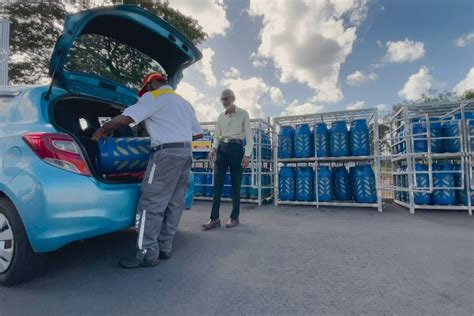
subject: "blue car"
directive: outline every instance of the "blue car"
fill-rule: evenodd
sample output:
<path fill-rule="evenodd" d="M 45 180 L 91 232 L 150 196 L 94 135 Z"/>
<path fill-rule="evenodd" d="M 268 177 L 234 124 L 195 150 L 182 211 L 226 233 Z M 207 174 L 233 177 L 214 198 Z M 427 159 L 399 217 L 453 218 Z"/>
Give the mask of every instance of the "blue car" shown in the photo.
<path fill-rule="evenodd" d="M 182 77 L 182 71 L 202 57 L 198 49 L 186 38 L 166 22 L 147 11 L 136 6 L 123 6 L 99 8 L 81 12 L 67 17 L 63 33 L 55 45 L 49 66 L 50 86 L 18 86 L 0 87 L 0 285 L 13 285 L 33 278 L 45 265 L 45 253 L 55 250 L 71 242 L 120 230 L 133 225 L 140 186 L 139 178 L 132 175 L 112 176 L 102 174 L 97 166 L 98 145 L 91 138 L 92 134 L 106 120 L 121 113 L 123 109 L 137 101 L 137 87 L 145 73 L 155 70 L 167 71 L 171 85 L 176 86 Z M 117 131 L 117 137 L 142 136 L 143 130 L 138 126 Z"/>

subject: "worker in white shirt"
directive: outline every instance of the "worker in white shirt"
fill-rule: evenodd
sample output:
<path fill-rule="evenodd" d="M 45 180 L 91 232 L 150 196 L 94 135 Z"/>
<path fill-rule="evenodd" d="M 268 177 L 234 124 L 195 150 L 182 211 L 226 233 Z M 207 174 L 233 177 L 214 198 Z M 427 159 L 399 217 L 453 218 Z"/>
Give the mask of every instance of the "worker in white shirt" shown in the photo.
<path fill-rule="evenodd" d="M 147 132 L 150 136 L 153 153 L 150 158 L 141 187 L 141 195 L 137 207 L 136 226 L 138 233 L 136 253 L 129 257 L 123 258 L 120 262 L 121 267 L 130 269 L 157 265 L 160 259 L 167 259 L 171 258 L 172 244 L 185 204 L 185 195 L 192 162 L 191 142 L 195 139 L 201 138 L 203 133 L 191 104 L 173 91 L 172 87 L 168 85 L 167 76 L 162 73 L 152 73 L 145 76 L 142 87 L 137 94 L 140 98 L 136 104 L 129 107 L 120 115 L 107 122 L 94 134 L 93 139 L 97 140 L 108 135 L 114 130 L 122 126 L 144 121 Z"/>
<path fill-rule="evenodd" d="M 253 148 L 253 137 L 249 115 L 247 111 L 235 105 L 235 96 L 233 90 L 227 89 L 221 93 L 221 101 L 225 111 L 219 115 L 218 120 L 216 124 L 212 149 L 209 157 L 211 161 L 214 161 L 214 186 L 212 211 L 209 222 L 202 225 L 204 230 L 209 230 L 221 226 L 219 215 L 220 204 L 224 183 L 224 179 L 228 169 L 230 169 L 230 173 L 232 189 L 232 212 L 228 221 L 226 227 L 230 228 L 239 225 L 240 205 L 240 194 L 243 168 L 248 168 Z M 244 138 L 246 140 L 245 149 L 244 146 Z"/>

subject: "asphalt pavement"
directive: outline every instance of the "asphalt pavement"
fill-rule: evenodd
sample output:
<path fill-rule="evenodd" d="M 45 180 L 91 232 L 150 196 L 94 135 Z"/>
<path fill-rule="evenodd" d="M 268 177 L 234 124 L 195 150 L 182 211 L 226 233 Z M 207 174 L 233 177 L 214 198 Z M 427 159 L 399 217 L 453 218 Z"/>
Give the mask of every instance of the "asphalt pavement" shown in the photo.
<path fill-rule="evenodd" d="M 134 251 L 135 233 L 129 230 L 72 244 L 50 255 L 49 271 L 44 275 L 28 283 L 11 288 L 0 288 L 0 315 L 221 315 L 246 314 L 291 315 L 314 314 L 337 315 L 348 314 L 425 315 L 474 315 L 474 219 L 464 212 L 420 211 L 414 216 L 398 206 L 386 206 L 382 214 L 370 209 L 340 208 L 315 209 L 310 207 L 264 206 L 242 205 L 241 226 L 232 229 L 222 228 L 206 232 L 200 231 L 200 224 L 208 219 L 210 203 L 199 202 L 183 216 L 174 246 L 173 257 L 156 267 L 129 271 L 117 268 L 117 260 Z M 230 204 L 223 202 L 221 217 L 224 222 L 230 213 Z"/>

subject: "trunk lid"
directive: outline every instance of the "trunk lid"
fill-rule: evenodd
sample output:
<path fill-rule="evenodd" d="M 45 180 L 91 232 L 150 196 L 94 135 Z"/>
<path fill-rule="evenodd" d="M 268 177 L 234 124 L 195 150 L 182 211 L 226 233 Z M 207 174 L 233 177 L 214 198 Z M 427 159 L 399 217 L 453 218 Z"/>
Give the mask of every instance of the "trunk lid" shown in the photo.
<path fill-rule="evenodd" d="M 67 17 L 65 21 L 63 34 L 59 38 L 54 48 L 49 68 L 49 75 L 52 79 L 52 85 L 56 85 L 78 95 L 93 96 L 113 102 L 129 105 L 135 103 L 137 99 L 136 93 L 145 74 L 152 71 L 163 70 L 167 73 L 171 85 L 175 87 L 182 77 L 182 71 L 202 57 L 200 51 L 186 38 L 169 24 L 148 11 L 137 6 L 129 5 L 104 7 L 83 11 Z"/>

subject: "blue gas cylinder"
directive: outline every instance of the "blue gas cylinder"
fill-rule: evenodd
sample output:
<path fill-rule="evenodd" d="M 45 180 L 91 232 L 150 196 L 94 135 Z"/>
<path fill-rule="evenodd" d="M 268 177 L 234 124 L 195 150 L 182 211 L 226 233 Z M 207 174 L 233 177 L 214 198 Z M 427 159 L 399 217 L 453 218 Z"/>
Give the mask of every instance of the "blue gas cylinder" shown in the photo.
<path fill-rule="evenodd" d="M 249 197 L 252 199 L 258 199 L 258 190 L 257 186 L 250 186 L 249 191 Z"/>
<path fill-rule="evenodd" d="M 470 142 L 469 147 L 471 152 L 474 152 L 474 112 L 465 112 L 464 115 L 465 113 L 466 126 L 468 126 L 468 131 L 470 138 Z"/>
<path fill-rule="evenodd" d="M 404 125 L 400 127 L 399 134 L 399 140 L 400 142 L 398 146 L 399 153 L 403 153 L 402 154 L 406 153 L 406 140 L 405 131 L 405 127 Z"/>
<path fill-rule="evenodd" d="M 408 188 L 408 176 L 406 173 L 401 175 L 400 174 L 401 186 L 403 188 Z M 407 203 L 408 203 L 409 197 L 409 195 L 407 191 L 401 191 L 400 196 L 401 194 L 401 200 Z M 403 172 L 406 172 L 407 168 L 406 166 L 402 166 L 401 169 L 402 173 Z"/>
<path fill-rule="evenodd" d="M 265 159 L 271 159 L 271 146 L 270 137 L 268 133 L 262 133 L 262 158 Z"/>
<path fill-rule="evenodd" d="M 296 158 L 303 158 L 315 156 L 314 155 L 312 136 L 310 128 L 308 124 L 301 124 L 296 127 L 294 139 L 294 154 Z"/>
<path fill-rule="evenodd" d="M 318 168 L 317 179 L 317 186 L 315 190 L 315 201 L 316 199 L 316 195 L 319 202 L 329 202 L 333 200 L 332 179 L 332 174 L 330 168 L 326 166 L 322 166 Z"/>
<path fill-rule="evenodd" d="M 394 176 L 394 181 L 395 185 L 397 188 L 401 188 L 402 186 L 402 176 L 399 174 L 395 175 Z M 395 191 L 395 199 L 399 201 L 403 201 L 402 192 L 400 189 Z M 401 172 L 402 170 L 401 168 L 397 168 L 396 172 Z"/>
<path fill-rule="evenodd" d="M 212 197 L 213 195 L 213 176 L 212 171 L 211 169 L 207 169 L 208 174 L 205 174 L 205 178 L 204 183 L 206 184 L 203 194 L 207 197 Z"/>
<path fill-rule="evenodd" d="M 358 203 L 375 203 L 377 200 L 375 180 L 375 176 L 373 171 L 371 165 L 356 165 L 353 170 L 353 186 L 354 190 L 353 192 L 355 201 Z"/>
<path fill-rule="evenodd" d="M 189 209 L 192 207 L 194 194 L 194 176 L 192 172 L 190 172 L 188 176 L 188 186 L 187 191 L 185 195 L 185 209 Z"/>
<path fill-rule="evenodd" d="M 250 169 L 244 169 L 243 171 L 241 185 L 241 189 L 240 194 L 241 198 L 248 199 L 249 197 L 249 187 L 251 183 L 251 178 Z"/>
<path fill-rule="evenodd" d="M 279 194 L 280 200 L 285 201 L 292 201 L 296 200 L 295 180 L 296 176 L 296 172 L 294 167 L 289 167 L 285 166 L 281 168 L 279 174 Z"/>
<path fill-rule="evenodd" d="M 271 196 L 271 188 L 269 187 L 271 184 L 271 176 L 268 174 L 263 174 L 262 177 L 262 186 L 264 186 L 264 188 L 262 190 L 262 196 L 265 198 Z M 264 172 L 268 172 L 268 169 L 264 169 Z"/>
<path fill-rule="evenodd" d="M 228 173 L 226 173 L 224 180 L 224 185 L 222 193 L 222 197 L 227 198 L 231 197 L 232 192 L 231 179 L 230 174 Z"/>
<path fill-rule="evenodd" d="M 294 131 L 293 127 L 289 126 L 282 126 L 280 129 L 278 140 L 279 139 L 278 147 L 279 145 L 278 153 L 278 157 L 283 159 L 286 158 L 293 158 L 294 156 Z"/>
<path fill-rule="evenodd" d="M 426 123 L 419 119 L 413 119 L 412 122 L 412 132 L 414 141 L 413 142 L 413 151 L 416 153 L 423 152 L 427 152 L 428 148 L 427 145 L 426 124 Z"/>
<path fill-rule="evenodd" d="M 363 119 L 358 119 L 351 122 L 350 137 L 350 148 L 352 156 L 366 156 L 370 155 L 370 145 L 369 128 L 367 122 L 367 120 Z"/>
<path fill-rule="evenodd" d="M 312 167 L 298 167 L 297 171 L 296 180 L 296 199 L 299 201 L 314 201 L 314 173 Z"/>
<path fill-rule="evenodd" d="M 471 205 L 474 205 L 474 196 L 471 191 L 467 189 L 465 183 L 464 184 L 464 189 L 456 189 L 455 191 L 456 198 L 456 202 L 457 204 L 466 205 L 468 204 L 468 195 L 471 195 Z M 453 172 L 455 187 L 461 187 L 463 186 L 463 182 L 462 175 L 459 171 L 461 170 L 461 165 L 459 164 L 454 164 L 453 169 L 453 170 L 458 172 Z M 469 192 L 470 194 L 467 193 Z"/>
<path fill-rule="evenodd" d="M 426 165 L 422 164 L 417 164 L 415 165 L 416 181 L 417 189 L 421 189 L 427 191 L 426 193 L 424 192 L 415 192 L 414 195 L 414 203 L 417 205 L 426 205 L 430 204 L 431 198 L 430 200 L 429 185 L 429 177 L 428 173 L 423 173 L 428 171 L 428 167 Z"/>
<path fill-rule="evenodd" d="M 443 139 L 439 139 L 443 136 L 442 129 L 442 125 L 438 118 L 436 117 L 430 117 L 430 140 L 431 152 L 434 153 L 442 153 L 444 152 Z"/>
<path fill-rule="evenodd" d="M 336 157 L 349 156 L 349 139 L 347 127 L 345 121 L 337 121 L 332 123 L 330 134 L 330 152 L 332 157 Z"/>
<path fill-rule="evenodd" d="M 314 141 L 316 156 L 319 157 L 329 157 L 329 133 L 327 125 L 324 123 L 317 123 L 314 127 Z"/>
<path fill-rule="evenodd" d="M 332 175 L 333 187 L 334 197 L 336 200 L 343 201 L 352 200 L 352 193 L 349 175 L 345 167 L 343 166 L 337 166 L 332 169 Z"/>
<path fill-rule="evenodd" d="M 450 120 L 446 121 L 442 124 L 442 137 L 452 137 L 454 138 L 443 139 L 443 146 L 445 151 L 451 153 L 456 153 L 461 151 L 461 144 L 459 136 L 460 135 L 459 120 L 451 118 Z"/>
<path fill-rule="evenodd" d="M 399 152 L 399 145 L 395 143 L 398 143 L 399 141 L 399 133 L 397 133 L 399 132 L 395 133 L 394 140 L 392 142 L 393 146 L 392 144 L 391 148 L 393 154 L 398 154 Z"/>
<path fill-rule="evenodd" d="M 468 133 L 470 136 L 470 141 L 469 148 L 471 152 L 474 152 L 474 112 L 464 112 L 464 118 L 466 126 L 468 126 Z M 457 113 L 455 116 L 456 119 L 460 119 L 461 117 L 461 113 Z"/>
<path fill-rule="evenodd" d="M 252 157 L 257 157 L 258 144 L 258 140 L 256 135 L 254 135 L 253 138 L 254 145 L 252 151 Z M 244 148 L 246 145 L 246 139 L 244 139 L 243 144 Z M 259 132 L 261 133 L 260 130 Z M 263 150 L 262 151 L 263 153 Z"/>
<path fill-rule="evenodd" d="M 453 172 L 448 172 L 453 170 L 453 165 L 450 163 L 435 163 L 432 165 L 433 169 L 433 187 L 443 188 L 441 189 L 434 189 L 432 195 L 432 200 L 435 205 L 455 205 L 455 190 L 453 189 L 454 185 L 454 177 Z"/>
<path fill-rule="evenodd" d="M 146 169 L 150 155 L 152 151 L 149 137 L 130 137 L 126 138 L 110 138 L 100 139 L 98 142 L 99 150 L 99 154 L 97 158 L 97 165 L 101 174 L 119 173 L 136 172 L 140 172 Z"/>
<path fill-rule="evenodd" d="M 193 169 L 194 175 L 194 181 L 195 189 L 194 187 L 195 192 L 194 195 L 197 196 L 204 196 L 205 194 L 205 189 L 206 179 L 206 175 L 202 173 L 206 170 L 204 168 L 200 168 L 198 167 Z"/>

